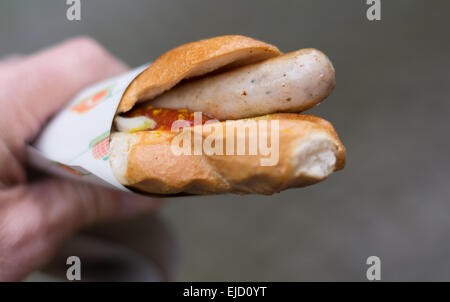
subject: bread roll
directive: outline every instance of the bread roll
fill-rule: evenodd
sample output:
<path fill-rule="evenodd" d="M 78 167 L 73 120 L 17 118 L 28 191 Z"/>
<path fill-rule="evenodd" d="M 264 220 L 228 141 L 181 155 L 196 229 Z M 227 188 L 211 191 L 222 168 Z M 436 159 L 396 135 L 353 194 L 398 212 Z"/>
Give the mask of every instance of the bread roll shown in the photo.
<path fill-rule="evenodd" d="M 300 187 L 318 182 L 328 177 L 332 172 L 343 168 L 345 164 L 345 148 L 330 123 L 318 117 L 286 112 L 301 111 L 311 107 L 328 96 L 334 86 L 334 69 L 328 58 L 318 50 L 306 49 L 284 55 L 274 46 L 242 36 L 223 36 L 182 45 L 166 53 L 159 58 L 133 81 L 124 94 L 117 110 L 117 126 L 112 129 L 109 160 L 115 176 L 124 185 L 139 191 L 157 194 L 218 194 L 222 193 L 255 194 L 272 194 L 289 188 Z M 143 102 L 152 108 L 187 109 L 182 117 L 199 110 L 209 117 L 205 125 L 192 123 L 173 131 L 169 129 L 160 130 L 150 115 L 141 117 L 131 114 L 132 108 Z M 248 89 L 246 101 L 232 93 Z M 271 93 L 266 94 L 265 87 L 270 87 Z"/>

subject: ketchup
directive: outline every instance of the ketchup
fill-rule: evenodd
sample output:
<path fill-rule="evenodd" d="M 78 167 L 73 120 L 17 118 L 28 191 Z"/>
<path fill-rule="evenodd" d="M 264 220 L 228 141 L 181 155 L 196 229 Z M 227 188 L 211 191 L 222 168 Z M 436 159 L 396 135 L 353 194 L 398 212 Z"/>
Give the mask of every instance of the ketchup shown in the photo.
<path fill-rule="evenodd" d="M 156 122 L 156 126 L 151 130 L 170 130 L 173 122 L 177 120 L 184 120 L 188 122 L 190 127 L 194 125 L 194 112 L 189 111 L 186 109 L 176 110 L 178 109 L 153 108 L 150 106 L 141 106 L 123 114 L 121 116 L 131 118 L 129 117 L 145 116 L 152 119 Z M 203 114 L 202 115 L 202 125 L 207 121 L 213 119 Z"/>

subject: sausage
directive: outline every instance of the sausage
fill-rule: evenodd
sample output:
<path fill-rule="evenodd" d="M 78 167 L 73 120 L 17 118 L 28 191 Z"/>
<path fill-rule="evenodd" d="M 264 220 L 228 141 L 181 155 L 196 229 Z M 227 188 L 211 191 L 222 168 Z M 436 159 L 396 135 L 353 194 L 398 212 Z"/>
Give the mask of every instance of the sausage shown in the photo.
<path fill-rule="evenodd" d="M 279 112 L 300 112 L 312 107 L 327 97 L 335 86 L 335 73 L 331 62 L 325 54 L 315 49 L 303 49 L 260 62 L 214 75 L 207 75 L 199 79 L 180 84 L 149 102 L 153 108 L 184 109 L 191 111 L 200 112 L 220 120 L 245 118 Z"/>

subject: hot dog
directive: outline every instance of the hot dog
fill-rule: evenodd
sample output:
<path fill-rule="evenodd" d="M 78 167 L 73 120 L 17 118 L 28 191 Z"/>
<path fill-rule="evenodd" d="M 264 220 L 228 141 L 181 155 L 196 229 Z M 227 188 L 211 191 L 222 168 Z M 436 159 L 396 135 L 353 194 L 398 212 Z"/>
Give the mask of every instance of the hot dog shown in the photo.
<path fill-rule="evenodd" d="M 334 87 L 334 68 L 326 55 L 316 49 L 306 49 L 293 52 L 284 55 L 274 46 L 242 36 L 223 36 L 182 45 L 168 52 L 159 58 L 130 84 L 119 105 L 112 130 L 110 162 L 115 176 L 122 184 L 144 192 L 163 194 L 189 193 L 194 194 L 239 193 L 271 194 L 293 187 L 299 187 L 320 181 L 336 170 L 342 169 L 345 164 L 345 149 L 330 123 L 317 117 L 288 112 L 300 112 L 312 107 L 327 97 Z M 274 141 L 279 147 L 276 160 L 266 154 L 243 154 L 236 145 L 243 136 L 244 150 L 252 150 L 251 143 L 258 141 L 258 146 L 262 148 L 261 138 L 271 138 L 269 146 L 274 147 Z M 214 141 L 210 146 L 215 152 L 206 151 L 196 154 L 196 141 L 185 141 L 184 137 L 195 137 L 207 147 L 209 142 Z M 190 154 L 174 152 L 174 141 L 182 141 L 183 151 L 195 150 Z M 182 127 L 173 127 L 181 121 Z"/>

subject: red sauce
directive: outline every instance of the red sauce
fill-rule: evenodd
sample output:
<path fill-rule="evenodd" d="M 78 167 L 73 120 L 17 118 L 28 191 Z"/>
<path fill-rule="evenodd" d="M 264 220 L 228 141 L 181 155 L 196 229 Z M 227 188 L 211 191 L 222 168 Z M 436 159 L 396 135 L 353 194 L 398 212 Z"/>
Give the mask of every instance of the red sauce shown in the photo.
<path fill-rule="evenodd" d="M 170 130 L 173 122 L 177 120 L 184 120 L 188 122 L 190 127 L 194 125 L 194 113 L 189 111 L 186 109 L 177 110 L 175 109 L 153 108 L 150 106 L 141 106 L 121 115 L 124 117 L 130 117 L 145 116 L 152 119 L 156 122 L 156 126 L 151 130 Z M 202 125 L 207 121 L 213 119 L 202 113 Z"/>

